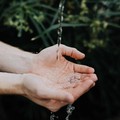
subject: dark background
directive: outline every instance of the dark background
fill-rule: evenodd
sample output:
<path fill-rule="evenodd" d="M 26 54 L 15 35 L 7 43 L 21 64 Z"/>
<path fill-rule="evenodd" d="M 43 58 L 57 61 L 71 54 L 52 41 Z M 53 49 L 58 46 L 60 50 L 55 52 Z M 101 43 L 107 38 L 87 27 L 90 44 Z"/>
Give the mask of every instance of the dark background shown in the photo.
<path fill-rule="evenodd" d="M 89 1 L 90 0 L 70 0 L 65 2 L 65 10 L 64 21 L 67 25 L 67 27 L 64 26 L 63 31 L 63 38 L 62 43 L 66 45 L 74 47 L 86 54 L 86 58 L 80 62 L 79 60 L 78 63 L 89 65 L 95 68 L 99 80 L 94 88 L 93 88 L 74 103 L 74 105 L 76 108 L 69 120 L 120 120 L 120 71 L 120 8 L 120 0 L 98 0 L 97 2 L 93 0 Z M 56 30 L 57 20 L 58 15 L 56 15 L 57 10 L 59 1 L 53 0 L 49 1 L 27 0 L 16 1 L 18 0 L 12 0 L 9 2 L 6 0 L 1 0 L 0 5 L 0 40 L 6 43 L 20 48 L 26 51 L 35 53 L 46 47 L 56 44 L 57 38 L 57 34 Z M 0 95 L 0 120 L 48 120 L 50 115 L 50 111 L 42 107 L 37 105 L 29 100 L 21 96 L 5 95 Z M 66 106 L 59 111 L 54 114 L 58 115 L 60 120 L 65 119 L 66 113 Z M 35 37 L 39 36 L 37 40 L 31 41 L 31 38 Z M 29 22 L 26 24 L 19 20 L 23 20 Z M 24 29 L 28 27 L 30 28 L 28 30 Z M 13 23 L 9 23 L 11 19 Z M 39 11 L 41 12 L 35 12 L 34 10 Z M 43 7 L 40 5 L 47 5 Z M 36 19 L 33 15 L 37 16 Z M 49 5 L 50 9 L 47 9 Z M 18 27 L 22 25 L 22 27 Z M 54 8 L 54 10 L 51 9 Z"/>

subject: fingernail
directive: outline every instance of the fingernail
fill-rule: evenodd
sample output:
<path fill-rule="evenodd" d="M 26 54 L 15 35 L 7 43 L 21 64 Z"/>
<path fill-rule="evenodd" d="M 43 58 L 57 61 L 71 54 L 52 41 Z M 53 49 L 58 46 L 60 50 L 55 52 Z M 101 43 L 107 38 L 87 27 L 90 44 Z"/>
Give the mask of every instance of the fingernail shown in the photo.
<path fill-rule="evenodd" d="M 85 54 L 83 53 L 82 52 L 82 56 L 85 57 Z"/>

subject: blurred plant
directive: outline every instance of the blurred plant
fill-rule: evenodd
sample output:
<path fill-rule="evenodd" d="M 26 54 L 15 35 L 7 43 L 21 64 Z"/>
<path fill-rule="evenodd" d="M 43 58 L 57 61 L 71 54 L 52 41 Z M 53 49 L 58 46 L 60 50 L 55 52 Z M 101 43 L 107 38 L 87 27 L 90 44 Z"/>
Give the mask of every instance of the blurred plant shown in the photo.
<path fill-rule="evenodd" d="M 82 38 L 84 46 L 89 48 L 90 49 L 95 49 L 97 47 L 104 47 L 107 43 L 109 39 L 108 35 L 110 31 L 110 29 L 108 28 L 113 27 L 120 28 L 119 22 L 120 20 L 120 1 L 118 0 L 97 0 L 99 1 L 91 0 L 81 0 L 81 2 L 78 2 L 77 6 L 79 7 L 77 14 L 75 14 L 74 9 L 76 9 L 76 6 L 73 5 L 76 2 L 72 2 L 72 4 L 71 6 L 74 6 L 71 10 L 69 6 L 69 11 L 68 15 L 67 15 L 65 20 L 68 22 L 73 23 L 77 23 L 86 24 L 87 28 L 86 26 L 87 30 L 89 26 L 88 37 L 89 35 L 89 41 L 87 36 L 87 38 Z M 82 34 L 84 34 L 83 32 Z"/>
<path fill-rule="evenodd" d="M 8 26 L 15 27 L 18 31 L 18 37 L 20 37 L 22 36 L 22 32 L 28 32 L 32 33 L 36 31 L 40 34 L 44 31 L 46 30 L 44 22 L 46 22 L 48 24 L 50 23 L 49 18 L 49 17 L 53 17 L 55 12 L 57 10 L 47 5 L 42 1 L 36 0 L 22 0 L 18 1 L 16 0 L 12 0 L 8 5 L 8 3 L 3 7 L 4 11 L 3 10 L 2 14 L 0 18 L 1 18 L 0 20 L 3 21 L 3 24 Z M 54 43 L 49 33 L 47 31 L 46 35 L 42 36 L 41 37 L 45 44 L 48 45 L 46 36 L 47 37 L 52 41 L 50 42 Z M 5 3 L 2 0 L 1 4 Z M 6 7 L 7 6 L 9 7 Z"/>
<path fill-rule="evenodd" d="M 83 26 L 88 29 L 89 26 L 89 41 L 88 38 L 81 38 L 84 46 L 89 48 L 90 49 L 94 49 L 98 46 L 104 47 L 108 40 L 108 33 L 109 29 L 107 29 L 111 26 L 120 28 L 120 25 L 116 24 L 120 19 L 118 16 L 120 15 L 120 4 L 119 0 L 114 0 L 110 1 L 106 0 L 97 0 L 99 1 L 91 0 L 80 0 L 82 1 L 74 0 L 68 0 L 70 1 L 66 1 L 66 7 L 65 20 L 62 25 L 64 27 L 74 27 L 72 28 L 79 27 L 83 27 Z M 0 4 L 1 6 L 0 8 L 3 12 L 1 14 L 0 20 L 3 21 L 4 25 L 15 27 L 18 31 L 18 37 L 22 37 L 22 32 L 30 32 L 31 34 L 36 32 L 37 30 L 38 35 L 35 37 L 31 39 L 33 40 L 37 40 L 35 39 L 41 38 L 46 46 L 49 46 L 50 43 L 54 45 L 55 41 L 53 35 L 51 35 L 52 31 L 57 29 L 58 27 L 57 21 L 58 15 L 58 10 L 56 4 L 57 2 L 54 0 L 48 1 L 50 0 L 21 0 L 19 1 L 15 0 L 11 0 L 11 2 L 6 2 L 6 0 L 1 0 Z M 104 38 L 102 37 L 100 36 L 104 36 Z M 47 41 L 49 40 L 50 42 Z"/>

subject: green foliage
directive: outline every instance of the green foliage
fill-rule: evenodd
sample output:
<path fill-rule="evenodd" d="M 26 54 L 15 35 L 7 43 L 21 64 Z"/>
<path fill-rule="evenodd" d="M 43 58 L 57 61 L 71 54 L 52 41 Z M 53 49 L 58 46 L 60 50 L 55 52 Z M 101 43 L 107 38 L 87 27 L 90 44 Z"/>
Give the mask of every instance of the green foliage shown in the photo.
<path fill-rule="evenodd" d="M 83 42 L 82 43 L 84 46 L 89 48 L 90 49 L 95 49 L 97 46 L 104 47 L 107 42 L 109 39 L 108 35 L 109 29 L 109 27 L 113 26 L 114 27 L 120 28 L 120 25 L 118 24 L 120 12 L 120 4 L 119 0 L 107 1 L 109 0 L 101 0 L 97 1 L 93 0 L 80 0 L 82 1 L 74 0 L 68 0 L 70 1 L 66 1 L 65 8 L 65 16 L 64 14 L 65 19 L 63 23 L 63 27 L 73 27 L 73 28 L 77 27 L 79 28 L 84 26 L 85 29 L 89 29 L 88 33 L 89 39 L 84 37 L 85 38 L 81 38 Z M 56 7 L 56 1 L 52 0 L 53 1 L 45 0 L 16 0 L 11 0 L 11 2 L 6 2 L 6 0 L 1 0 L 0 5 L 1 3 L 1 8 L 0 8 L 3 12 L 1 14 L 0 20 L 1 20 L 3 24 L 8 26 L 15 27 L 18 32 L 18 37 L 21 37 L 23 32 L 29 32 L 32 34 L 37 32 L 39 34 L 35 37 L 31 39 L 33 40 L 37 40 L 35 39 L 41 38 L 46 46 L 47 46 L 51 45 L 48 43 L 55 44 L 55 40 L 53 39 L 56 39 L 53 35 L 58 26 L 57 22 L 58 14 L 58 4 Z M 78 36 L 78 40 L 80 37 L 82 36 Z M 105 37 L 100 37 L 101 35 Z M 83 34 L 85 33 L 80 33 Z"/>

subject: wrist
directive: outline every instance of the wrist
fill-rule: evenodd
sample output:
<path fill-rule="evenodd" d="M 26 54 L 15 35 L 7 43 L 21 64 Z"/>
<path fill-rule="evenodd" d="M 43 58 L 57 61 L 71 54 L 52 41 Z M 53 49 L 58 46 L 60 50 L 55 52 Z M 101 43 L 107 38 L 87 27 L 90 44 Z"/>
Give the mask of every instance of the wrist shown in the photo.
<path fill-rule="evenodd" d="M 22 74 L 18 74 L 4 73 L 0 73 L 0 94 L 11 94 L 24 95 L 23 88 L 22 89 L 23 83 L 23 76 L 22 78 L 23 75 Z"/>
<path fill-rule="evenodd" d="M 33 65 L 33 59 L 35 55 L 36 54 L 29 53 L 31 52 L 26 52 L 16 48 L 9 46 L 3 44 L 3 45 L 0 44 L 3 47 L 0 47 L 0 70 L 3 71 L 13 73 L 30 73 L 32 69 Z"/>
<path fill-rule="evenodd" d="M 22 67 L 20 64 L 18 67 L 16 71 L 16 73 L 25 73 L 23 74 L 28 73 L 32 73 L 33 72 L 34 64 L 34 59 L 36 55 L 36 54 L 31 53 L 27 52 L 25 52 L 19 57 L 21 57 L 21 61 Z"/>

